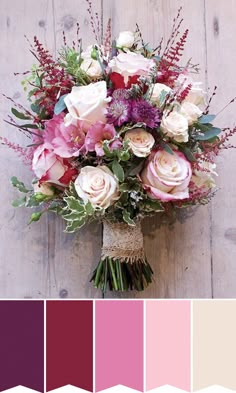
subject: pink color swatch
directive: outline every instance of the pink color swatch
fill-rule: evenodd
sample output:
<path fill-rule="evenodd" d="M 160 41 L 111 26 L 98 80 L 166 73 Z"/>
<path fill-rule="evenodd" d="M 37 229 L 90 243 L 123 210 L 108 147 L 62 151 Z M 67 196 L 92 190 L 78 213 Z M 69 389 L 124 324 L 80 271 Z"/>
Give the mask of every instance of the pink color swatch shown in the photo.
<path fill-rule="evenodd" d="M 143 301 L 123 301 L 96 301 L 96 317 L 95 315 L 96 324 L 96 392 L 120 384 L 143 392 Z"/>
<path fill-rule="evenodd" d="M 168 384 L 181 389 L 191 391 L 191 306 L 190 301 L 161 301 L 146 301 L 146 389 L 148 390 Z"/>

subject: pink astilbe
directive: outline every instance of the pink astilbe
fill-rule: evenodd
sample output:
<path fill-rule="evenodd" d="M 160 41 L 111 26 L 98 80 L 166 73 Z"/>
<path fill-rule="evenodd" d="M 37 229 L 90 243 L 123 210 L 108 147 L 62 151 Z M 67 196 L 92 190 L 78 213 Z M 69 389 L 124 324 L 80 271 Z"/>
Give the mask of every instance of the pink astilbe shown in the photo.
<path fill-rule="evenodd" d="M 104 50 L 104 56 L 107 57 L 109 56 L 112 50 L 112 44 L 111 27 L 111 18 L 109 18 L 107 25 L 107 26 L 103 42 Z"/>
<path fill-rule="evenodd" d="M 35 149 L 38 146 L 32 147 L 27 147 L 25 148 L 21 146 L 18 144 L 11 142 L 6 138 L 4 138 L 0 137 L 0 141 L 5 145 L 12 150 L 21 158 L 23 163 L 28 166 L 31 166 L 32 162 L 32 160 Z"/>

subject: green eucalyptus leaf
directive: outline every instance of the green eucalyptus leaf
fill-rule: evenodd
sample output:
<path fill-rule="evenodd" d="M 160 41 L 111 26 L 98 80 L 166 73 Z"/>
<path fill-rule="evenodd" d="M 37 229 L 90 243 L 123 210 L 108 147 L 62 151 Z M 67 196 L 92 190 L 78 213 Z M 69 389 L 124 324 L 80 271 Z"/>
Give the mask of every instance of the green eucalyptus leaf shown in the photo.
<path fill-rule="evenodd" d="M 59 115 L 60 113 L 66 109 L 66 105 L 64 101 L 65 97 L 69 94 L 66 94 L 62 95 L 59 99 L 59 100 L 56 104 L 54 108 L 54 113 L 55 115 Z"/>
<path fill-rule="evenodd" d="M 198 120 L 199 123 L 204 124 L 211 123 L 216 117 L 216 115 L 210 115 L 206 114 L 208 115 L 202 115 Z"/>
<path fill-rule="evenodd" d="M 202 134 L 198 134 L 194 136 L 194 139 L 197 140 L 206 141 L 204 140 L 209 140 L 215 137 L 221 133 L 221 129 L 219 128 L 213 127 L 211 128 Z"/>

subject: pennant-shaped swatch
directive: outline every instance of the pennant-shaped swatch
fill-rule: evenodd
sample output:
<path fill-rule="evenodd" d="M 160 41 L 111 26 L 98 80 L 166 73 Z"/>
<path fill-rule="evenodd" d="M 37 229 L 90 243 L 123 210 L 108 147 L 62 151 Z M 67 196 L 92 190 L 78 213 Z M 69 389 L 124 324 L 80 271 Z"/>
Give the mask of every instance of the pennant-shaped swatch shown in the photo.
<path fill-rule="evenodd" d="M 194 390 L 205 388 L 211 385 L 221 385 L 230 389 L 236 390 L 236 300 L 210 300 L 206 301 L 193 301 L 193 384 Z"/>
<path fill-rule="evenodd" d="M 189 391 L 191 387 L 191 324 L 190 301 L 168 301 L 158 300 L 156 301 L 147 301 L 146 304 L 146 389 L 149 390 L 164 385 L 171 385 L 180 389 Z"/>
<path fill-rule="evenodd" d="M 46 315 L 47 315 L 46 332 L 46 359 L 47 381 L 47 391 L 52 390 L 67 385 L 72 385 L 89 391 L 93 390 L 93 301 L 62 301 L 46 301 L 47 308 Z"/>
<path fill-rule="evenodd" d="M 0 301 L 0 387 L 0 391 L 12 388 L 19 385 L 41 392 L 43 392 L 44 386 L 44 305 L 43 301 L 37 301 L 26 300 L 22 301 Z"/>
<path fill-rule="evenodd" d="M 98 391 L 121 384 L 134 389 L 143 390 L 143 301 L 128 301 L 96 301 L 96 391 Z"/>

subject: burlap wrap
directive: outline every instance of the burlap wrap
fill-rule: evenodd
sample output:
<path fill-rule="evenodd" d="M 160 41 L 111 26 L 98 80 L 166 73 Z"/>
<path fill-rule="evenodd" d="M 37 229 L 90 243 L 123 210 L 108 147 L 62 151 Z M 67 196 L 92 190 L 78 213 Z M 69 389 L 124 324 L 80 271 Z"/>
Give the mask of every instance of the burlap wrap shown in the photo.
<path fill-rule="evenodd" d="M 138 222 L 136 226 L 132 227 L 126 224 L 120 223 L 112 223 L 105 221 L 103 223 L 103 239 L 102 254 L 102 258 L 110 257 L 118 260 L 121 262 L 133 263 L 138 261 L 145 263 L 145 256 L 143 242 L 143 235 L 141 229 L 141 224 Z"/>

